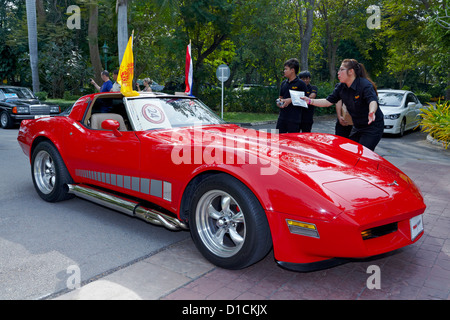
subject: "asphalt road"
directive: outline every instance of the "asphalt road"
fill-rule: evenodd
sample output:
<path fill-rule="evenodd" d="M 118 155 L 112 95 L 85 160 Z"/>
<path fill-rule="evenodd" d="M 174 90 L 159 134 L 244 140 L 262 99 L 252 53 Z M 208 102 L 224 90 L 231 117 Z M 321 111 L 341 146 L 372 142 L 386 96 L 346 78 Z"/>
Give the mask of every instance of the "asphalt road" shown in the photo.
<path fill-rule="evenodd" d="M 176 242 L 190 237 L 189 232 L 171 232 L 162 227 L 158 227 L 77 198 L 54 204 L 48 203 L 40 199 L 33 187 L 29 162 L 16 141 L 18 129 L 0 130 L 0 300 L 37 299 L 46 297 L 67 288 L 67 284 L 72 285 L 75 278 L 79 276 L 82 284 L 103 276 L 149 256 Z"/>
<path fill-rule="evenodd" d="M 29 162 L 16 141 L 18 129 L 0 130 L 0 299 L 38 299 L 48 297 L 65 290 L 78 271 L 82 285 L 105 276 L 153 255 L 174 243 L 190 237 L 188 232 L 172 232 L 99 206 L 78 198 L 54 204 L 47 203 L 39 198 L 33 187 Z M 450 158 L 448 151 L 438 149 L 425 140 L 426 134 L 417 131 L 408 133 L 402 138 L 384 136 L 375 151 L 379 154 L 398 166 L 409 160 L 423 160 L 430 164 Z M 312 132 L 334 133 L 335 118 L 331 116 L 317 118 Z M 274 123 L 251 127 L 257 129 L 274 129 Z"/>

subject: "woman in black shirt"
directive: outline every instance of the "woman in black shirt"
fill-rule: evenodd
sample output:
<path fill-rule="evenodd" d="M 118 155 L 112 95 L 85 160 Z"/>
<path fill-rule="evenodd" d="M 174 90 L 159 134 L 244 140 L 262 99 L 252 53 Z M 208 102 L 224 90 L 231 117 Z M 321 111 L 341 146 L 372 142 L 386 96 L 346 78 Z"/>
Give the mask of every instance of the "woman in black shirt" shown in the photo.
<path fill-rule="evenodd" d="M 349 113 L 352 117 L 353 123 L 353 128 L 349 138 L 359 143 L 373 151 L 381 139 L 384 128 L 384 116 L 380 108 L 378 108 L 378 100 L 376 86 L 369 78 L 363 65 L 352 59 L 344 59 L 338 72 L 338 77 L 340 82 L 335 88 L 332 94 L 325 99 L 316 99 L 302 98 L 309 103 L 318 107 L 328 107 L 336 103 L 341 99 L 346 106 Z"/>

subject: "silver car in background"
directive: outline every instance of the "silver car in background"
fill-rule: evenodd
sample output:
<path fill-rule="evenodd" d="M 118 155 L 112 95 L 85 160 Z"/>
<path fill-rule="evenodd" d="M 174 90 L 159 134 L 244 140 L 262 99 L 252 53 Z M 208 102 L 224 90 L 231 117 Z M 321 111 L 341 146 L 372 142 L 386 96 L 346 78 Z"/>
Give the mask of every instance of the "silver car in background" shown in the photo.
<path fill-rule="evenodd" d="M 413 92 L 404 90 L 379 89 L 378 91 L 379 105 L 384 115 L 384 133 L 392 134 L 396 134 L 400 136 L 404 135 L 405 131 L 413 129 L 419 124 L 421 109 L 423 106 Z"/>

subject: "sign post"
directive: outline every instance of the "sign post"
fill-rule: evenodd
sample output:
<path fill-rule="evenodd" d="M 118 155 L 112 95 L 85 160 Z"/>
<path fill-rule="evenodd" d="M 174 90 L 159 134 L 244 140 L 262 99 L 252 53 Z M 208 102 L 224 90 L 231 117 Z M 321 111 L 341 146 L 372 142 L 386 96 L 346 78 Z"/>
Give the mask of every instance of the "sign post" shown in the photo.
<path fill-rule="evenodd" d="M 216 71 L 216 75 L 219 81 L 221 81 L 222 85 L 221 105 L 221 117 L 223 120 L 223 115 L 224 95 L 224 82 L 228 80 L 230 75 L 230 70 L 228 66 L 224 64 L 223 64 L 219 66 Z"/>

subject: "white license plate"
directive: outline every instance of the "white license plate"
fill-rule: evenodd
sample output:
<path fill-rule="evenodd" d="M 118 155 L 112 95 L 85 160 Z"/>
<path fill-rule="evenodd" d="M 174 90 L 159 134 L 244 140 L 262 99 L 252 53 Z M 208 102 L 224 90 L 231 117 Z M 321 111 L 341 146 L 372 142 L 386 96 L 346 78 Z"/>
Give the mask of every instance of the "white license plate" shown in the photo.
<path fill-rule="evenodd" d="M 37 119 L 45 117 L 50 117 L 50 115 L 36 115 L 35 114 L 34 119 Z"/>
<path fill-rule="evenodd" d="M 424 230 L 423 221 L 423 215 L 419 215 L 417 216 L 410 219 L 410 220 L 411 240 L 414 241 L 417 236 Z"/>

